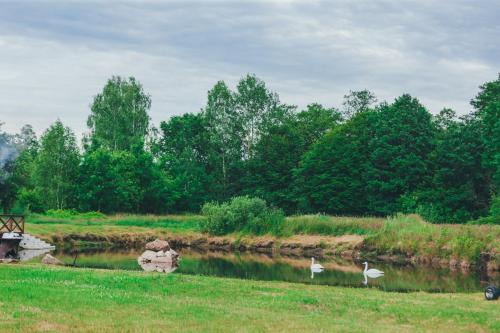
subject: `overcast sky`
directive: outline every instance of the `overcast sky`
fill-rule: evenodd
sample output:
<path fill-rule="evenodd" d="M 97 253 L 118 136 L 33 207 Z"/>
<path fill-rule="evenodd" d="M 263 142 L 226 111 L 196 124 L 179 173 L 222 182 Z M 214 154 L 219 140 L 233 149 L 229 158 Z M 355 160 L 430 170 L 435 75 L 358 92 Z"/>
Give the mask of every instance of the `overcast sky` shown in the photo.
<path fill-rule="evenodd" d="M 433 114 L 446 106 L 464 114 L 470 110 L 469 101 L 477 92 L 480 84 L 497 78 L 500 67 L 500 1 L 401 1 L 310 1 L 128 1 L 16 1 L 0 1 L 0 122 L 4 122 L 3 130 L 16 133 L 24 123 L 32 124 L 39 134 L 59 117 L 79 135 L 86 130 L 86 121 L 93 96 L 101 90 L 107 79 L 113 75 L 135 76 L 152 97 L 151 117 L 155 125 L 173 115 L 199 111 L 205 104 L 207 91 L 219 80 L 225 80 L 232 88 L 245 73 L 254 73 L 266 82 L 269 88 L 279 93 L 282 101 L 304 107 L 311 102 L 340 107 L 343 95 L 350 90 L 369 89 L 381 100 L 391 101 L 403 93 L 415 95 Z"/>

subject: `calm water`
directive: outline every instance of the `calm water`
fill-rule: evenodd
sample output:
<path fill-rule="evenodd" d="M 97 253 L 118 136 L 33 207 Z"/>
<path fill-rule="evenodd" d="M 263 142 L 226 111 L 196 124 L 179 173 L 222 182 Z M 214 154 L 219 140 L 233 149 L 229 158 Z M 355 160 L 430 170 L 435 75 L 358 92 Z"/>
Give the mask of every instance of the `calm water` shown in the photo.
<path fill-rule="evenodd" d="M 340 260 L 320 260 L 321 265 L 325 266 L 325 271 L 311 275 L 310 266 L 310 258 L 272 257 L 257 254 L 213 252 L 202 253 L 185 249 L 178 251 L 182 257 L 179 266 L 172 274 L 193 274 L 257 280 L 276 281 L 284 281 L 309 284 L 356 287 L 367 287 L 364 283 L 363 266 L 360 262 L 356 262 Z M 368 278 L 367 285 L 373 287 L 388 291 L 468 292 L 482 291 L 487 284 L 492 283 L 500 284 L 500 277 L 487 277 L 475 272 L 465 273 L 457 271 L 424 267 L 400 266 L 377 263 L 370 263 L 370 267 L 385 271 L 385 276 L 375 279 Z M 66 263 L 81 267 L 111 269 L 142 270 L 136 259 L 143 251 L 135 251 L 91 252 L 78 253 L 75 260 L 75 254 L 59 253 L 54 255 Z M 39 257 L 30 261 L 40 261 Z"/>

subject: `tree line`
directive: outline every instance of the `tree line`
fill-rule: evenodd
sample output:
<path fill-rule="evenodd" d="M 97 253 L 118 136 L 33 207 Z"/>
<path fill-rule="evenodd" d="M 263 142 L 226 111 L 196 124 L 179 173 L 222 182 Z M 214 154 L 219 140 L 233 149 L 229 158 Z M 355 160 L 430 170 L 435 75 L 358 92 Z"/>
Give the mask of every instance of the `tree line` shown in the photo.
<path fill-rule="evenodd" d="M 58 120 L 38 139 L 29 124 L 13 135 L 0 131 L 0 200 L 3 210 L 43 212 L 49 209 L 75 209 L 85 211 L 149 213 L 198 212 L 205 202 L 225 202 L 236 195 L 258 197 L 290 214 L 301 213 L 323 213 L 341 215 L 389 215 L 399 212 L 416 212 L 431 221 L 460 223 L 481 218 L 484 222 L 500 223 L 500 101 L 500 79 L 483 84 L 471 102 L 472 112 L 460 117 L 447 107 L 434 116 L 414 97 L 404 93 L 391 103 L 378 101 L 371 91 L 352 91 L 345 96 L 341 109 L 329 108 L 317 103 L 310 104 L 303 110 L 285 103 L 255 75 L 245 75 L 233 90 L 220 80 L 208 93 L 206 104 L 200 112 L 171 117 L 155 129 L 150 120 L 151 98 L 135 78 L 112 77 L 93 100 L 87 122 L 88 130 L 79 149 L 74 132 Z"/>

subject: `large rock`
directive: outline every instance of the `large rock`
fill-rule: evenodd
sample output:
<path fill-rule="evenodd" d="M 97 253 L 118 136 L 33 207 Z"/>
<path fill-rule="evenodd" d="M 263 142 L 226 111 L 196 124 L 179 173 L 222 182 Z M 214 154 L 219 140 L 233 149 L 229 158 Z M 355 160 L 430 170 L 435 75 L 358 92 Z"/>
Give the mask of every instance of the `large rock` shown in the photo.
<path fill-rule="evenodd" d="M 150 250 L 146 250 L 138 259 L 139 264 L 140 263 L 159 262 L 166 263 L 164 262 L 177 263 L 178 261 L 179 255 L 173 250 L 155 252 Z"/>
<path fill-rule="evenodd" d="M 140 261 L 150 261 L 154 260 L 157 256 L 157 252 L 152 251 L 150 250 L 146 250 L 139 258 Z"/>
<path fill-rule="evenodd" d="M 159 272 L 168 273 L 173 272 L 178 266 L 178 261 L 179 255 L 173 250 L 161 251 L 155 252 L 150 250 L 146 250 L 138 259 L 139 265 L 146 271 L 150 272 L 155 271 Z"/>
<path fill-rule="evenodd" d="M 152 242 L 147 243 L 145 248 L 147 249 L 145 250 L 149 250 L 157 252 L 160 251 L 166 251 L 170 250 L 170 248 L 169 243 L 165 240 L 159 239 L 157 239 Z"/>
<path fill-rule="evenodd" d="M 43 258 L 41 262 L 44 264 L 51 265 L 64 265 L 64 263 L 58 259 L 49 254 L 46 254 Z"/>

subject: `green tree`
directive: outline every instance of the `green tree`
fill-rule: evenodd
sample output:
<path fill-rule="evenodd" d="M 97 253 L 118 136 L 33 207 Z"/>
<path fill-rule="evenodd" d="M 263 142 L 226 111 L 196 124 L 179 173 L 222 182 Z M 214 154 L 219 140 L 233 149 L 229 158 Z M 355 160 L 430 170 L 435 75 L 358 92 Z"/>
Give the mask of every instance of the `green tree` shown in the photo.
<path fill-rule="evenodd" d="M 344 95 L 343 110 L 343 114 L 346 119 L 349 119 L 359 112 L 362 112 L 370 108 L 373 104 L 377 102 L 377 99 L 373 93 L 365 89 L 366 90 L 354 91 L 350 91 L 348 95 Z"/>
<path fill-rule="evenodd" d="M 138 142 L 143 142 L 148 131 L 149 121 L 149 117 L 148 112 L 151 106 L 151 97 L 144 92 L 141 84 L 132 77 L 127 80 L 115 75 L 107 83 L 101 93 L 95 96 L 91 108 L 91 113 L 87 121 L 87 125 L 91 131 L 90 138 L 92 145 L 105 147 L 114 151 L 119 150 L 131 150 L 134 144 Z"/>
<path fill-rule="evenodd" d="M 213 200 L 213 194 L 221 192 L 214 184 L 212 177 L 214 170 L 210 168 L 209 157 L 209 134 L 206 129 L 202 115 L 184 114 L 185 115 L 172 117 L 168 122 L 162 122 L 160 126 L 161 135 L 159 142 L 160 162 L 163 170 L 172 178 L 173 186 L 178 197 L 175 207 L 177 211 L 199 211 L 204 202 Z"/>
<path fill-rule="evenodd" d="M 134 152 L 135 162 L 134 166 L 141 191 L 140 198 L 139 212 L 144 213 L 168 213 L 173 211 L 173 207 L 179 198 L 179 196 L 173 180 L 169 174 L 162 170 L 160 164 L 155 161 L 151 153 L 143 150 L 141 146 L 137 146 Z"/>
<path fill-rule="evenodd" d="M 78 173 L 78 168 L 80 156 L 75 136 L 69 128 L 64 126 L 62 122 L 58 120 L 46 130 L 41 139 L 40 149 L 37 156 L 35 164 L 34 177 L 35 189 L 40 195 L 45 209 L 54 209 L 75 208 L 75 186 Z"/>
<path fill-rule="evenodd" d="M 220 200 L 225 199 L 228 195 L 229 170 L 241 159 L 242 155 L 243 131 L 243 121 L 236 109 L 236 103 L 234 95 L 223 81 L 219 81 L 208 93 L 208 101 L 202 115 L 210 143 L 210 160 L 214 164 L 216 169 L 214 178 L 220 184 L 221 192 L 215 196 Z"/>
<path fill-rule="evenodd" d="M 277 94 L 268 90 L 264 82 L 254 75 L 247 75 L 238 82 L 235 98 L 237 110 L 242 120 L 243 131 L 244 135 L 243 139 L 244 147 L 244 158 L 251 159 L 254 155 L 254 148 L 262 135 L 272 126 L 278 125 L 288 118 L 295 108 L 281 103 Z"/>
<path fill-rule="evenodd" d="M 430 154 L 430 164 L 433 171 L 432 180 L 429 185 L 414 194 L 414 201 L 417 205 L 416 211 L 429 221 L 441 223 L 462 223 L 480 216 L 487 212 L 489 199 L 489 186 L 488 175 L 481 162 L 481 158 L 484 151 L 484 146 L 481 140 L 481 125 L 477 117 L 470 115 L 458 120 L 452 110 L 444 109 L 435 119 L 437 129 L 435 150 Z"/>
<path fill-rule="evenodd" d="M 319 104 L 312 104 L 295 116 L 291 116 L 281 124 L 270 127 L 260 139 L 255 148 L 255 157 L 247 161 L 247 171 L 246 176 L 243 180 L 243 194 L 260 197 L 264 199 L 272 205 L 282 208 L 286 213 L 292 213 L 296 211 L 296 199 L 294 195 L 293 172 L 299 165 L 300 160 L 309 148 L 329 130 L 335 127 L 341 119 L 340 113 L 334 109 L 327 109 Z"/>
<path fill-rule="evenodd" d="M 370 164 L 370 154 L 369 143 L 374 134 L 378 115 L 376 111 L 366 110 L 355 115 L 345 123 L 331 130 L 317 142 L 313 146 L 304 156 L 295 173 L 295 196 L 298 201 L 298 208 L 300 212 L 315 213 L 319 212 L 334 214 L 363 215 L 370 214 L 367 193 L 367 185 L 366 172 Z"/>
<path fill-rule="evenodd" d="M 166 213 L 171 211 L 173 204 L 177 198 L 173 190 L 172 182 L 154 161 L 151 153 L 144 151 L 140 144 L 132 151 L 114 151 L 104 148 L 88 151 L 84 154 L 79 171 L 79 186 L 78 191 L 81 210 L 94 210 L 109 213 L 123 212 L 140 213 Z"/>
<path fill-rule="evenodd" d="M 299 112 L 296 117 L 297 121 L 296 125 L 305 143 L 305 149 L 307 149 L 324 135 L 327 131 L 331 129 L 341 122 L 342 116 L 340 112 L 333 108 L 325 108 L 320 104 L 314 103 L 308 105 L 306 110 Z"/>
<path fill-rule="evenodd" d="M 398 98 L 390 105 L 385 104 L 381 106 L 378 115 L 375 133 L 369 144 L 370 150 L 370 163 L 367 173 L 370 207 L 369 211 L 381 215 L 389 215 L 402 210 L 401 197 L 409 194 L 424 187 L 430 176 L 429 157 L 434 148 L 434 128 L 431 114 L 421 105 L 417 99 L 405 94 Z"/>
<path fill-rule="evenodd" d="M 274 206 L 279 207 L 289 213 L 295 212 L 295 200 L 292 195 L 293 169 L 297 167 L 302 155 L 305 150 L 305 144 L 304 139 L 300 134 L 296 121 L 290 121 L 284 124 L 271 127 L 266 135 L 262 136 L 258 143 L 256 144 L 254 157 L 246 162 L 245 166 L 246 170 L 245 176 L 241 180 L 243 194 L 262 198 Z"/>
<path fill-rule="evenodd" d="M 36 164 L 36 159 L 38 154 L 39 144 L 35 133 L 31 125 L 26 125 L 21 129 L 20 133 L 15 135 L 16 145 L 20 151 L 19 155 L 15 161 L 15 165 L 11 176 L 13 184 L 15 184 L 16 198 L 16 205 L 15 209 L 22 211 L 42 211 L 43 209 L 41 195 L 37 194 L 33 178 Z"/>
<path fill-rule="evenodd" d="M 485 147 L 483 159 L 483 163 L 487 168 L 489 174 L 493 176 L 492 188 L 492 192 L 498 194 L 500 190 L 500 73 L 499 78 L 494 81 L 488 82 L 481 86 L 479 94 L 471 101 L 472 106 L 474 107 L 478 116 L 481 120 L 482 126 L 482 139 Z"/>
<path fill-rule="evenodd" d="M 123 151 L 111 151 L 105 148 L 99 148 L 94 151 L 88 152 L 84 155 L 81 165 L 79 174 L 80 178 L 80 185 L 78 190 L 80 202 L 80 207 L 84 210 L 90 210 L 101 211 L 106 213 L 123 212 L 138 212 L 141 199 L 141 187 L 138 179 L 136 175 L 137 170 L 135 157 L 131 152 Z"/>

